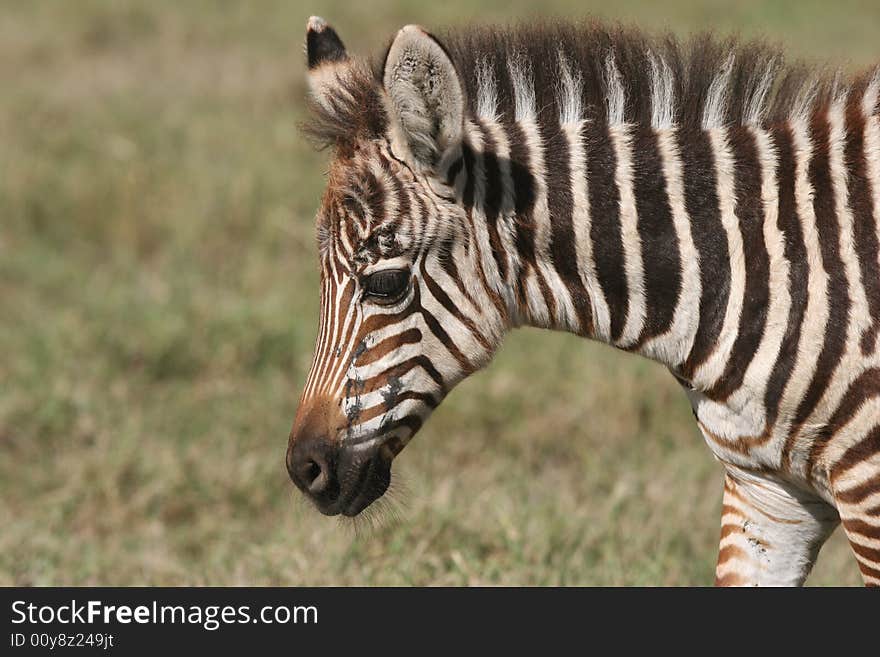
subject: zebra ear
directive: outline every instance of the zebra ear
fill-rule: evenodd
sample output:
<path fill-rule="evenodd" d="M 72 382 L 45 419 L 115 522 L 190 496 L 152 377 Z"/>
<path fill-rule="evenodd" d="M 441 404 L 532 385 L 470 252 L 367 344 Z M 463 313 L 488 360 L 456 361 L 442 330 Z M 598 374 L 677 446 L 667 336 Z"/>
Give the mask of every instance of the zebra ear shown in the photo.
<path fill-rule="evenodd" d="M 389 106 L 392 146 L 403 158 L 419 168 L 437 171 L 443 157 L 460 142 L 463 130 L 464 100 L 462 86 L 452 60 L 437 40 L 420 27 L 409 24 L 398 32 L 387 53 L 383 69 L 383 83 Z"/>
<path fill-rule="evenodd" d="M 343 43 L 334 29 L 323 19 L 316 16 L 311 16 L 307 24 L 306 44 L 308 71 L 308 80 L 310 91 L 317 101 L 323 104 L 333 93 L 335 87 L 338 83 L 340 70 L 338 65 L 348 62 L 348 55 Z"/>

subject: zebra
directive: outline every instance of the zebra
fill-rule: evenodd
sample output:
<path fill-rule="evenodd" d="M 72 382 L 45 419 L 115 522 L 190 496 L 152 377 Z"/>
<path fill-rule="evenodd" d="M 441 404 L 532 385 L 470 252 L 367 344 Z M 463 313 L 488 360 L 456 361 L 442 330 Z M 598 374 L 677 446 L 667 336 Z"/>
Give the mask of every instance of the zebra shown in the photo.
<path fill-rule="evenodd" d="M 682 40 L 600 22 L 463 29 L 436 36 L 416 25 L 403 26 L 378 59 L 350 57 L 336 31 L 321 18 L 311 17 L 306 30 L 310 118 L 303 128 L 317 146 L 332 149 L 327 184 L 316 219 L 321 278 L 320 317 L 315 353 L 288 441 L 286 464 L 290 477 L 323 514 L 355 516 L 387 491 L 392 461 L 454 386 L 489 362 L 508 330 L 525 325 L 570 332 L 661 362 L 672 372 L 689 400 L 699 429 L 724 472 L 720 545 L 715 578 L 716 585 L 803 585 L 826 538 L 841 522 L 866 585 L 880 583 L 880 66 L 850 77 L 830 69 L 786 63 L 777 47 L 705 35 Z"/>

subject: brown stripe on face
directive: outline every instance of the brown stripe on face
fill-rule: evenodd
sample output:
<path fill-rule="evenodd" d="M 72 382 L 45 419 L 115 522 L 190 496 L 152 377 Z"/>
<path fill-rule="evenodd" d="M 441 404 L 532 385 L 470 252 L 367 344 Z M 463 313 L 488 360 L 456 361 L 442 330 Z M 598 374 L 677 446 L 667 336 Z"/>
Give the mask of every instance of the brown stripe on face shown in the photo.
<path fill-rule="evenodd" d="M 492 350 L 491 345 L 486 337 L 479 330 L 471 318 L 463 314 L 444 290 L 436 282 L 429 274 L 426 267 L 426 259 L 423 258 L 420 265 L 421 278 L 425 283 L 431 295 L 453 316 L 466 327 L 476 340 L 487 352 Z M 454 260 L 450 257 L 443 260 L 453 261 Z"/>
<path fill-rule="evenodd" d="M 642 331 L 635 344 L 627 348 L 636 350 L 648 339 L 666 333 L 671 326 L 681 291 L 682 282 L 679 246 L 668 197 L 666 181 L 656 133 L 648 127 L 641 127 L 632 134 L 633 184 L 637 213 L 637 228 L 640 240 L 644 277 L 646 313 Z"/>
<path fill-rule="evenodd" d="M 342 291 L 330 280 L 334 273 L 329 269 L 323 272 L 322 289 L 327 293 L 322 300 L 322 327 L 326 331 L 319 335 L 319 342 L 309 379 L 314 381 L 314 389 L 320 389 L 328 379 L 328 368 L 333 368 L 332 351 L 335 345 L 334 336 L 338 329 L 337 324 L 340 319 L 336 304 L 337 296 Z"/>
<path fill-rule="evenodd" d="M 867 299 L 872 325 L 863 332 L 860 345 L 863 353 L 868 356 L 875 348 L 877 332 L 880 327 L 880 265 L 878 265 L 878 252 L 880 252 L 874 216 L 880 208 L 874 208 L 871 185 L 868 179 L 866 146 L 864 137 L 867 124 L 861 108 L 861 94 L 857 94 L 854 89 L 848 100 L 845 117 L 846 133 L 844 153 L 844 164 L 848 173 L 847 184 L 849 203 L 853 218 L 853 230 L 854 244 L 858 257 L 862 283 Z"/>
<path fill-rule="evenodd" d="M 731 275 L 727 237 L 721 218 L 720 203 L 716 188 L 715 161 L 710 139 L 706 132 L 694 130 L 676 133 L 681 161 L 686 210 L 691 222 L 691 234 L 699 257 L 701 289 L 698 326 L 693 345 L 687 358 L 681 369 L 681 375 L 686 379 L 692 378 L 697 369 L 709 356 L 717 343 L 722 327 L 730 290 Z"/>
<path fill-rule="evenodd" d="M 421 427 L 423 423 L 422 419 L 417 415 L 407 415 L 387 422 L 381 425 L 380 430 L 383 434 L 389 434 L 395 431 L 401 427 L 406 427 L 411 435 L 415 434 Z"/>
<path fill-rule="evenodd" d="M 795 197 L 795 172 L 796 166 L 791 128 L 784 126 L 774 130 L 771 135 L 777 155 L 777 177 L 779 190 L 778 211 L 778 229 L 782 232 L 784 240 L 784 255 L 790 266 L 788 284 L 791 300 L 787 325 L 780 349 L 766 388 L 764 402 L 768 427 L 775 423 L 783 393 L 794 368 L 807 302 L 808 265 L 802 227 L 797 213 Z"/>
<path fill-rule="evenodd" d="M 592 314 L 589 297 L 579 272 L 573 218 L 573 207 L 570 150 L 566 134 L 560 127 L 556 113 L 547 111 L 540 114 L 540 132 L 543 137 L 543 146 L 550 231 L 550 253 L 552 265 L 569 292 L 578 321 L 580 335 L 592 335 Z"/>
<path fill-rule="evenodd" d="M 415 400 L 425 404 L 428 408 L 435 409 L 439 403 L 432 394 L 413 391 L 407 391 L 396 393 L 389 393 L 381 403 L 363 410 L 358 414 L 358 423 L 365 423 L 390 411 L 402 402 L 409 400 Z"/>
<path fill-rule="evenodd" d="M 388 354 L 407 344 L 416 344 L 420 342 L 422 338 L 421 331 L 417 328 L 411 328 L 399 334 L 387 337 L 371 348 L 363 350 L 355 356 L 354 363 L 357 366 L 363 366 L 371 364 L 379 360 Z"/>
<path fill-rule="evenodd" d="M 378 313 L 367 317 L 361 326 L 358 337 L 358 341 L 361 342 L 371 333 L 378 330 L 393 324 L 399 323 L 420 309 L 420 294 L 418 285 L 413 285 L 413 298 L 407 306 L 398 312 L 392 313 Z"/>
<path fill-rule="evenodd" d="M 591 219 L 590 230 L 590 240 L 592 241 L 597 280 L 608 306 L 611 323 L 611 340 L 617 341 L 626 323 L 629 297 L 621 232 L 619 192 L 615 178 L 617 158 L 606 126 L 593 122 L 586 122 L 581 131 L 586 157 L 586 177 Z"/>
<path fill-rule="evenodd" d="M 839 237 L 840 229 L 835 205 L 833 184 L 831 179 L 829 150 L 830 127 L 826 111 L 816 113 L 811 124 L 811 141 L 813 145 L 813 155 L 809 168 L 809 180 L 814 191 L 813 204 L 823 267 L 828 274 L 827 300 L 829 307 L 829 314 L 824 333 L 824 341 L 816 363 L 816 367 L 808 388 L 797 409 L 792 428 L 783 451 L 783 459 L 789 457 L 798 431 L 816 407 L 832 378 L 844 351 L 849 319 L 850 301 L 845 267 L 839 252 Z"/>
<path fill-rule="evenodd" d="M 334 342 L 328 340 L 328 346 L 334 350 L 325 352 L 325 358 L 331 362 L 330 370 L 325 375 L 326 382 L 332 382 L 338 377 L 342 369 L 347 366 L 346 359 L 342 358 L 341 347 L 349 344 L 357 322 L 352 320 L 349 323 L 345 333 L 341 340 Z M 341 320 L 345 318 L 354 298 L 355 286 L 354 280 L 349 278 L 341 292 L 339 306 L 329 306 L 329 310 Z M 334 317 L 334 325 L 337 320 Z M 338 331 L 337 327 L 334 331 Z"/>
<path fill-rule="evenodd" d="M 418 368 L 423 369 L 426 373 L 440 388 L 443 393 L 445 393 L 445 384 L 442 376 L 436 369 L 430 359 L 423 355 L 419 355 L 408 359 L 391 367 L 387 370 L 370 378 L 359 382 L 359 387 L 362 389 L 360 394 L 366 394 L 379 389 L 386 385 L 394 377 L 401 378 L 413 369 Z"/>
<path fill-rule="evenodd" d="M 326 282 L 322 278 L 320 286 L 320 304 L 318 328 L 315 348 L 303 392 L 304 395 L 311 389 L 315 382 L 317 372 L 316 371 L 319 355 L 323 347 L 329 314 L 326 309 L 329 295 Z M 324 262 L 322 262 L 322 269 L 324 266 Z"/>
<path fill-rule="evenodd" d="M 384 314 L 375 314 L 370 316 L 361 324 L 356 341 L 357 345 L 355 354 L 346 362 L 346 366 L 352 360 L 356 359 L 366 352 L 366 338 L 372 333 L 384 328 L 401 322 L 406 319 L 414 313 L 418 311 L 420 302 L 419 291 L 418 286 L 414 286 L 413 298 L 407 306 L 399 312 Z M 348 339 L 355 322 L 352 322 L 349 328 L 348 336 L 343 344 L 349 344 Z M 340 359 L 341 363 L 345 359 Z"/>
<path fill-rule="evenodd" d="M 724 371 L 720 379 L 706 394 L 715 401 L 722 402 L 741 386 L 746 372 L 758 348 L 764 333 L 770 299 L 769 282 L 769 258 L 763 234 L 764 215 L 762 199 L 762 173 L 754 135 L 746 127 L 729 130 L 728 137 L 735 164 L 735 185 L 736 211 L 743 243 L 743 250 L 748 259 L 748 265 L 745 269 L 745 289 L 737 335 Z"/>

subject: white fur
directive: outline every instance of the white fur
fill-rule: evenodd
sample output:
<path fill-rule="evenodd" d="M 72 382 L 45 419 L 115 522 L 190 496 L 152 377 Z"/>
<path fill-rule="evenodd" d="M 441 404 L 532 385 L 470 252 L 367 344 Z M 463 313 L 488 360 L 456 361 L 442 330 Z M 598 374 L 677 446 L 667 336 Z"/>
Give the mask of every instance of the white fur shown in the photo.
<path fill-rule="evenodd" d="M 789 113 L 789 123 L 808 123 L 819 91 L 819 80 L 813 79 L 803 86 L 799 92 L 793 103 Z"/>
<path fill-rule="evenodd" d="M 494 68 L 489 60 L 484 58 L 478 64 L 476 69 L 477 97 L 476 107 L 478 116 L 483 119 L 494 122 L 498 120 L 498 101 L 496 81 L 494 75 Z"/>
<path fill-rule="evenodd" d="M 625 124 L 626 95 L 619 71 L 617 67 L 612 53 L 607 56 L 605 62 L 606 101 L 608 114 L 608 124 L 611 126 L 619 126 Z"/>
<path fill-rule="evenodd" d="M 880 94 L 880 68 L 879 66 L 866 88 L 862 101 L 862 109 L 865 116 L 868 117 L 876 115 L 878 111 L 878 102 Z"/>
<path fill-rule="evenodd" d="M 532 76 L 531 63 L 520 53 L 515 52 L 510 54 L 507 61 L 511 84 L 513 88 L 514 102 L 514 117 L 516 121 L 534 121 L 537 117 L 535 91 Z"/>
<path fill-rule="evenodd" d="M 730 84 L 730 79 L 735 59 L 735 55 L 732 51 L 726 59 L 710 85 L 704 107 L 702 119 L 702 127 L 706 130 L 722 127 L 725 122 L 725 116 L 729 102 Z"/>
<path fill-rule="evenodd" d="M 674 93 L 675 81 L 673 73 L 669 66 L 661 54 L 648 50 L 647 55 L 651 71 L 650 79 L 651 83 L 651 104 L 652 112 L 651 125 L 655 130 L 670 129 L 675 123 L 675 97 Z"/>
<path fill-rule="evenodd" d="M 331 115 L 337 113 L 332 99 L 342 97 L 351 100 L 351 96 L 342 83 L 348 74 L 352 65 L 349 61 L 333 61 L 323 63 L 308 72 L 307 78 L 311 97 L 327 112 Z"/>
<path fill-rule="evenodd" d="M 743 107 L 743 124 L 747 126 L 758 127 L 763 123 L 771 89 L 776 79 L 778 68 L 778 60 L 774 57 L 768 61 L 762 74 L 755 80 L 754 87 L 750 89 Z"/>
<path fill-rule="evenodd" d="M 565 53 L 560 50 L 558 54 L 559 68 L 558 95 L 559 119 L 561 126 L 571 126 L 578 125 L 582 117 L 582 100 L 583 84 L 580 71 L 573 70 Z"/>

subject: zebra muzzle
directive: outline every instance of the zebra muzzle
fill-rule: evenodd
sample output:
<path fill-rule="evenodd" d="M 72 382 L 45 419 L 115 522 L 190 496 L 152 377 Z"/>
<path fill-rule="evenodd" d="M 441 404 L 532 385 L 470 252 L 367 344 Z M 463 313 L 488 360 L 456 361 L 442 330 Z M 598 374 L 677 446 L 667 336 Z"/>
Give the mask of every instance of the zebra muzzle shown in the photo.
<path fill-rule="evenodd" d="M 313 502 L 320 512 L 326 515 L 336 515 L 355 516 L 384 494 L 390 484 L 391 474 L 391 460 L 389 452 L 378 447 L 368 450 L 358 450 L 321 437 L 301 437 L 291 442 L 287 455 L 287 469 L 292 482 Z"/>

